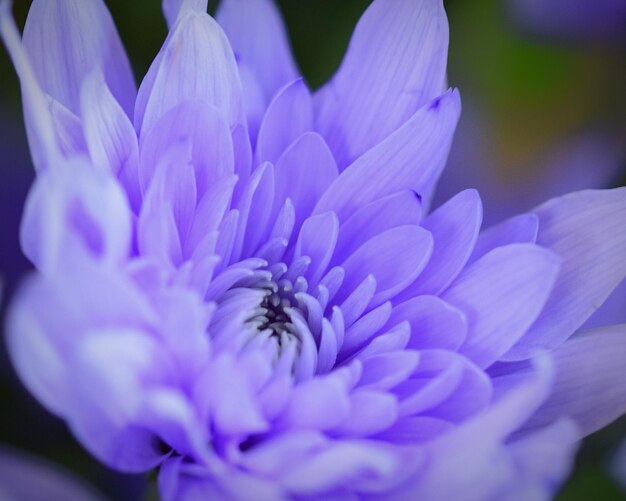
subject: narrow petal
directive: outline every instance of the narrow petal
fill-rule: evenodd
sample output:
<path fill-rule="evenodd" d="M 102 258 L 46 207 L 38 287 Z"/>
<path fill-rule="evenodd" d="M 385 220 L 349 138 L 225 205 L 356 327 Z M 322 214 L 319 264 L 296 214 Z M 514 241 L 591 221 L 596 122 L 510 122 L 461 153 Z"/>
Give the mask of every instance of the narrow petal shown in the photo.
<path fill-rule="evenodd" d="M 131 116 L 133 110 L 136 91 L 133 74 L 127 57 L 112 19 L 104 3 L 100 0 L 77 0 L 57 1 L 37 0 L 32 3 L 24 29 L 23 43 L 41 86 L 44 91 L 75 114 L 80 115 L 80 90 L 85 79 L 95 65 L 101 71 L 112 94 L 119 103 L 127 115 Z"/>
<path fill-rule="evenodd" d="M 419 194 L 425 202 L 429 201 L 437 180 L 446 160 L 454 131 L 460 114 L 460 100 L 458 92 L 450 91 L 420 109 L 403 125 L 384 140 L 350 164 L 329 188 L 316 207 L 317 213 L 333 209 L 342 221 L 359 209 L 371 202 L 390 194 L 405 190 L 412 190 Z"/>
<path fill-rule="evenodd" d="M 378 334 L 380 330 L 387 322 L 391 313 L 392 308 L 390 302 L 386 302 L 367 313 L 360 318 L 346 330 L 344 342 L 341 345 L 341 356 L 345 359 L 367 343 L 374 335 Z"/>
<path fill-rule="evenodd" d="M 521 338 L 542 310 L 558 275 L 560 259 L 554 253 L 531 244 L 513 244 L 493 250 L 464 271 L 442 296 L 444 300 L 464 311 L 468 319 L 469 332 L 465 343 L 461 346 L 460 351 L 482 367 L 486 367 L 495 361 Z"/>
<path fill-rule="evenodd" d="M 20 81 L 24 104 L 24 117 L 31 155 L 35 168 L 41 171 L 54 163 L 61 154 L 56 134 L 57 128 L 48 109 L 49 96 L 46 96 L 38 82 L 34 69 L 23 46 L 21 37 L 11 11 L 11 2 L 5 1 L 0 4 L 0 35 L 18 75 Z"/>
<path fill-rule="evenodd" d="M 538 409 L 536 413 L 525 426 L 526 430 L 538 428 L 552 423 L 562 417 L 570 417 L 580 426 L 579 438 L 594 432 L 626 413 L 626 366 L 624 362 L 626 355 L 626 324 L 595 329 L 579 334 L 551 352 L 556 366 L 556 378 L 550 398 Z"/>
<path fill-rule="evenodd" d="M 331 259 L 337 239 L 338 227 L 339 227 L 337 218 L 334 213 L 331 212 L 314 216 L 307 219 L 302 226 L 295 248 L 294 255 L 294 260 L 301 256 L 307 256 L 311 258 L 311 262 L 305 275 L 310 285 L 315 286 L 324 274 Z"/>
<path fill-rule="evenodd" d="M 183 244 L 186 239 L 193 220 L 197 198 L 197 192 L 196 181 L 193 170 L 193 166 L 189 160 L 191 147 L 187 142 L 173 146 L 160 160 L 153 179 L 145 196 L 139 216 L 137 228 L 137 244 L 142 255 L 149 255 L 161 260 L 166 267 L 171 264 L 178 265 L 182 263 L 183 257 Z"/>
<path fill-rule="evenodd" d="M 551 200 L 534 211 L 539 218 L 539 232 L 537 243 L 550 249 L 563 258 L 563 265 L 556 284 L 543 312 L 529 331 L 505 357 L 512 360 L 527 358 L 541 350 L 554 348 L 565 340 L 593 314 L 626 276 L 626 187 L 610 190 L 593 190 L 577 192 Z"/>
<path fill-rule="evenodd" d="M 236 55 L 238 63 L 251 69 L 261 84 L 265 97 L 268 102 L 279 88 L 298 77 L 298 72 L 289 45 L 287 33 L 277 8 L 272 0 L 225 0 L 220 3 L 217 13 L 216 18 L 226 33 Z"/>
<path fill-rule="evenodd" d="M 132 195 L 135 208 L 139 206 L 139 153 L 136 133 L 130 120 L 107 87 L 102 74 L 96 70 L 86 77 L 80 94 L 81 106 L 81 115 L 85 138 L 91 159 L 95 167 L 106 171 L 110 171 L 116 176 L 123 177 L 129 184 L 125 187 Z"/>
<path fill-rule="evenodd" d="M 261 243 L 265 241 L 267 232 L 272 229 L 269 225 L 273 223 L 269 209 L 274 199 L 275 187 L 275 175 L 274 167 L 268 163 L 264 163 L 255 172 L 250 181 L 249 187 L 240 200 L 240 231 L 245 231 L 242 240 L 241 252 L 243 257 L 251 257 Z"/>
<path fill-rule="evenodd" d="M 411 0 L 376 0 L 367 10 L 357 25 L 344 60 L 339 70 L 327 86 L 316 96 L 318 111 L 318 126 L 328 141 L 341 167 L 345 166 L 397 129 L 419 108 L 444 91 L 448 41 L 448 27 L 446 17 L 441 0 L 427 0 L 417 4 Z"/>

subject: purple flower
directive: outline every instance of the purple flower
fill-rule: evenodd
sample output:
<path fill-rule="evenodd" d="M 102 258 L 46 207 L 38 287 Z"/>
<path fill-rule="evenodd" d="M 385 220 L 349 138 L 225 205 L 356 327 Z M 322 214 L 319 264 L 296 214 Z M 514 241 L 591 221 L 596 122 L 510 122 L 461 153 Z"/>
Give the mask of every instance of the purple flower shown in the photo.
<path fill-rule="evenodd" d="M 164 1 L 170 32 L 137 93 L 126 57 L 108 12 L 99 0 L 34 0 L 21 41 L 4 2 L 0 29 L 21 79 L 29 139 L 38 177 L 26 202 L 21 233 L 23 250 L 38 269 L 14 299 L 8 326 L 10 355 L 24 383 L 49 410 L 63 418 L 86 449 L 109 466 L 134 473 L 158 467 L 162 499 L 544 499 L 554 493 L 568 472 L 577 440 L 621 415 L 626 408 L 626 326 L 611 326 L 581 334 L 575 332 L 626 276 L 626 189 L 582 191 L 554 199 L 533 210 L 481 232 L 482 206 L 476 190 L 463 191 L 432 212 L 429 207 L 461 111 L 458 91 L 446 90 L 447 20 L 440 0 L 376 0 L 360 19 L 341 67 L 329 83 L 313 95 L 298 76 L 277 11 L 269 0 L 224 0 L 214 22 L 202 0 Z"/>

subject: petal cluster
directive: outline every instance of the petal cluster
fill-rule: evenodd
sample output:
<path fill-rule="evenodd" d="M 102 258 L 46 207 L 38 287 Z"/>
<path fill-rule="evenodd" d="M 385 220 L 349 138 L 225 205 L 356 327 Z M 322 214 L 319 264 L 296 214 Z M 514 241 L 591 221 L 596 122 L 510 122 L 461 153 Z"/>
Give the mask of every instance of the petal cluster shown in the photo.
<path fill-rule="evenodd" d="M 9 348 L 23 382 L 49 410 L 63 418 L 83 445 L 106 465 L 133 473 L 159 467 L 159 488 L 163 499 L 336 499 L 455 499 L 512 499 L 503 493 L 551 495 L 567 473 L 577 439 L 619 416 L 626 408 L 626 392 L 620 382 L 606 392 L 607 381 L 623 379 L 624 326 L 615 326 L 568 339 L 626 276 L 626 191 L 578 191 L 481 232 L 482 204 L 476 190 L 463 191 L 433 211 L 429 204 L 446 160 L 461 107 L 457 90 L 446 90 L 447 20 L 440 0 L 376 0 L 359 21 L 343 63 L 331 81 L 313 95 L 296 71 L 278 12 L 269 0 L 224 0 L 213 20 L 202 0 L 164 1 L 169 34 L 138 90 L 110 16 L 100 0 L 34 0 L 21 41 L 5 10 L 1 31 L 22 82 L 25 115 L 37 178 L 26 204 L 21 232 L 23 251 L 38 269 L 14 300 L 9 320 Z"/>

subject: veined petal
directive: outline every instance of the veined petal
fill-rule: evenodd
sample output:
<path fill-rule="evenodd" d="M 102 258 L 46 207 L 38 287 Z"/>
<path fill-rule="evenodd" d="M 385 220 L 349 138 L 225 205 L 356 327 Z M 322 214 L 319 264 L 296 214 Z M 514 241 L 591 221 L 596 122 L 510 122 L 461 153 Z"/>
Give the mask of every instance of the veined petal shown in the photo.
<path fill-rule="evenodd" d="M 221 28 L 208 14 L 200 12 L 195 9 L 187 9 L 177 20 L 161 50 L 140 87 L 135 112 L 135 127 L 146 133 L 165 113 L 183 102 L 198 100 L 203 101 L 219 110 L 223 118 L 230 127 L 245 123 L 241 86 L 234 56 L 227 39 Z"/>
<path fill-rule="evenodd" d="M 403 293 L 404 297 L 415 296 L 423 294 L 437 294 L 446 288 L 462 269 L 469 258 L 477 238 L 482 220 L 482 204 L 478 193 L 474 190 L 467 190 L 458 194 L 425 218 L 421 225 L 432 234 L 434 243 L 433 254 L 427 266 L 420 275 L 419 279 Z"/>
<path fill-rule="evenodd" d="M 174 26 L 179 15 L 187 10 L 195 10 L 201 13 L 207 13 L 208 0 L 162 0 L 162 9 L 168 24 L 168 27 L 172 28 Z"/>
<path fill-rule="evenodd" d="M 528 332 L 512 350 L 506 354 L 505 359 L 516 360 L 527 358 L 541 350 L 554 348 L 568 338 L 599 307 L 626 276 L 626 188 L 618 188 L 610 190 L 593 190 L 577 192 L 554 199 L 537 208 L 534 212 L 539 218 L 539 232 L 537 243 L 550 249 L 563 258 L 563 262 L 560 274 L 543 312 Z"/>
<path fill-rule="evenodd" d="M 21 37 L 12 15 L 10 1 L 0 2 L 0 35 L 18 75 L 23 96 L 24 119 L 32 158 L 35 168 L 41 170 L 56 162 L 61 155 L 60 146 L 57 142 L 57 126 L 51 117 L 52 111 L 48 109 L 48 102 L 51 98 L 42 91 L 29 58 L 23 46 Z"/>
<path fill-rule="evenodd" d="M 483 368 L 493 363 L 521 338 L 540 313 L 557 278 L 560 260 L 554 253 L 532 244 L 512 244 L 492 251 L 463 271 L 441 298 L 459 308 L 467 315 L 469 330 L 467 338 L 459 351 Z"/>
<path fill-rule="evenodd" d="M 340 229 L 335 260 L 339 260 L 346 257 L 352 253 L 368 240 L 378 234 L 397 226 L 406 225 L 419 225 L 422 216 L 421 203 L 419 196 L 411 190 L 404 190 L 390 195 L 370 203 L 365 206 L 343 222 Z"/>
<path fill-rule="evenodd" d="M 550 397 L 537 411 L 523 428 L 529 430 L 549 425 L 563 417 L 570 417 L 580 426 L 580 438 L 596 431 L 626 413 L 626 342 L 626 324 L 595 329 L 579 334 L 551 352 L 555 365 L 556 377 Z"/>
<path fill-rule="evenodd" d="M 388 493 L 401 499 L 408 497 L 441 501 L 458 498 L 474 501 L 483 501 L 498 493 L 517 473 L 507 452 L 504 448 L 504 439 L 520 426 L 548 395 L 552 378 L 552 369 L 548 360 L 541 358 L 537 363 L 535 371 L 527 377 L 504 398 L 494 403 L 489 409 L 429 444 L 427 452 L 427 466 L 420 474 L 414 476 L 396 492 Z M 457 474 L 461 469 L 466 473 L 462 475 Z"/>
<path fill-rule="evenodd" d="M 401 190 L 412 190 L 419 194 L 427 205 L 440 173 L 446 161 L 453 134 L 460 114 L 460 99 L 457 91 L 449 91 L 420 109 L 398 129 L 384 140 L 358 158 L 346 168 L 329 188 L 316 206 L 316 212 L 334 210 L 342 221 L 368 203 Z"/>
<path fill-rule="evenodd" d="M 317 202 L 328 187 L 337 178 L 337 167 L 331 152 L 321 136 L 315 133 L 305 133 L 296 139 L 280 157 L 276 164 L 276 192 L 274 202 L 274 212 L 276 213 L 286 198 L 290 198 L 293 203 L 295 211 L 295 228 L 299 228 L 304 220 L 310 215 Z"/>
<path fill-rule="evenodd" d="M 188 160 L 193 167 L 199 197 L 202 197 L 211 186 L 234 174 L 233 144 L 229 128 L 218 109 L 202 100 L 181 102 L 161 116 L 150 130 L 142 133 L 140 148 L 141 153 L 140 180 L 142 191 L 146 191 L 157 167 L 169 150 L 187 141 L 191 151 Z"/>
<path fill-rule="evenodd" d="M 119 103 L 127 115 L 131 116 L 134 105 L 136 89 L 131 68 L 113 21 L 104 3 L 100 0 L 34 0 L 31 6 L 24 29 L 23 43 L 41 86 L 44 91 L 75 114 L 80 115 L 80 92 L 84 80 L 95 66 L 101 71 L 112 94 Z"/>
<path fill-rule="evenodd" d="M 257 164 L 263 161 L 276 162 L 291 143 L 301 135 L 314 130 L 313 117 L 313 106 L 311 96 L 304 79 L 300 78 L 282 87 L 270 103 L 260 125 L 256 146 L 255 158 Z"/>
<path fill-rule="evenodd" d="M 133 206 L 138 207 L 139 201 L 139 151 L 136 133 L 130 120 L 109 90 L 100 71 L 97 69 L 85 78 L 80 97 L 81 103 L 81 116 L 86 141 L 91 159 L 95 167 L 110 172 L 128 181 L 127 189 L 133 194 Z"/>
<path fill-rule="evenodd" d="M 427 0 L 417 3 L 412 0 L 376 0 L 362 16 L 355 30 L 343 63 L 334 77 L 316 96 L 318 115 L 317 120 L 319 129 L 328 140 L 340 166 L 344 167 L 394 131 L 422 106 L 444 91 L 449 28 L 441 0 Z"/>
<path fill-rule="evenodd" d="M 289 45 L 287 33 L 284 27 L 278 10 L 272 0 L 225 0 L 220 3 L 217 13 L 216 18 L 226 33 L 236 55 L 238 63 L 249 67 L 254 73 L 262 87 L 265 97 L 268 102 L 279 88 L 298 77 L 298 72 Z"/>
<path fill-rule="evenodd" d="M 405 225 L 396 227 L 374 236 L 353 253 L 342 265 L 346 273 L 342 288 L 345 292 L 340 296 L 345 297 L 370 274 L 375 277 L 377 285 L 377 291 L 372 300 L 372 306 L 378 305 L 391 298 L 411 283 L 420 273 L 426 265 L 432 251 L 432 238 L 429 232 L 418 226 Z"/>
<path fill-rule="evenodd" d="M 392 326 L 407 320 L 410 324 L 411 335 L 408 347 L 413 349 L 438 348 L 456 350 L 461 346 L 467 335 L 468 328 L 466 315 L 459 309 L 447 303 L 438 297 L 429 295 L 422 295 L 411 299 L 394 306 L 388 325 Z"/>
<path fill-rule="evenodd" d="M 315 286 L 324 274 L 331 259 L 337 239 L 338 227 L 339 227 L 336 215 L 331 212 L 309 217 L 303 224 L 295 247 L 294 260 L 301 256 L 307 256 L 312 259 L 305 275 L 310 285 Z"/>
<path fill-rule="evenodd" d="M 472 263 L 490 251 L 498 247 L 515 243 L 535 243 L 537 238 L 539 222 L 537 215 L 531 213 L 514 216 L 502 222 L 488 228 L 480 233 L 473 252 L 467 264 Z"/>
<path fill-rule="evenodd" d="M 160 160 L 153 179 L 145 196 L 139 216 L 137 228 L 137 243 L 141 253 L 159 259 L 166 268 L 172 265 L 181 265 L 183 258 L 183 246 L 192 224 L 197 202 L 197 188 L 192 165 L 189 159 L 191 155 L 191 145 L 187 142 L 174 144 Z"/>

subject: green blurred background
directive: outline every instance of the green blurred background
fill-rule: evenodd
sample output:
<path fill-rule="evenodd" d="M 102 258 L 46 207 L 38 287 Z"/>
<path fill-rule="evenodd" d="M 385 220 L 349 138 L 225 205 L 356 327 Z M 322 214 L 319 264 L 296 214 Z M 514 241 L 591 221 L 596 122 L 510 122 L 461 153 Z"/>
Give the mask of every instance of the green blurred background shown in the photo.
<path fill-rule="evenodd" d="M 506 14 L 501 0 L 445 0 L 450 26 L 449 83 L 461 90 L 465 110 L 471 109 L 470 117 L 480 116 L 479 123 L 488 123 L 488 147 L 477 158 L 489 157 L 481 168 L 496 178 L 512 184 L 541 178 L 541 158 L 554 146 L 588 129 L 605 134 L 622 147 L 626 142 L 626 41 L 565 40 L 535 35 Z M 47 414 L 16 381 L 3 348 L 0 352 L 0 442 L 30 451 L 63 465 L 89 481 L 112 499 L 149 499 L 154 497 L 154 486 L 136 477 L 119 475 L 102 468 L 78 446 L 60 422 Z M 23 127 L 18 83 L 5 52 L 0 49 L 0 155 L 3 160 L 0 170 L 0 263 L 4 284 L 4 307 L 20 277 L 28 270 L 28 264 L 19 251 L 18 224 L 26 193 L 33 177 Z M 366 0 L 279 0 L 300 68 L 313 89 L 319 86 L 337 69 L 356 21 L 370 2 Z M 559 500 L 618 500 L 626 497 L 609 475 L 607 465 L 621 439 L 626 436 L 626 420 L 622 420 L 586 439 L 578 457 L 575 471 L 560 495 Z M 165 37 L 166 29 L 157 0 L 109 0 L 108 4 L 128 52 L 139 83 Z M 18 24 L 23 27 L 30 1 L 16 0 L 14 10 Z M 624 156 L 617 156 L 620 167 L 613 176 L 611 184 L 624 184 Z M 481 139 L 482 128 L 472 132 Z M 210 5 L 211 13 L 218 2 L 212 1 Z"/>

